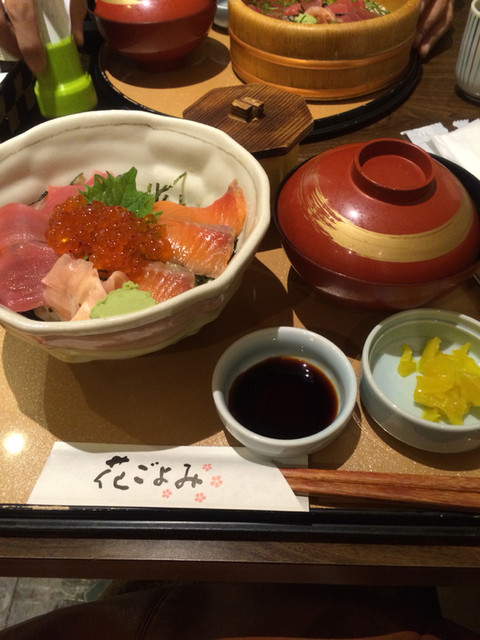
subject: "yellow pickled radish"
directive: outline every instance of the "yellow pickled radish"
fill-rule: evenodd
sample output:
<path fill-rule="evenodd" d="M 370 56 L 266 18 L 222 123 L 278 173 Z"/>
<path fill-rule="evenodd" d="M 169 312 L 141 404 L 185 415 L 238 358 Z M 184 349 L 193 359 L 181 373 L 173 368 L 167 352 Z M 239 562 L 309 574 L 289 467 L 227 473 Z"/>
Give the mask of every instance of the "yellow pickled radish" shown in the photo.
<path fill-rule="evenodd" d="M 429 407 L 424 410 L 422 416 L 423 418 L 433 422 L 438 422 L 441 416 L 440 411 L 435 407 Z"/>
<path fill-rule="evenodd" d="M 426 366 L 434 360 L 438 353 L 441 340 L 437 336 L 428 341 L 426 345 L 418 363 L 418 372 L 423 373 Z"/>
<path fill-rule="evenodd" d="M 411 348 L 406 344 L 402 344 L 402 353 L 399 364 L 397 368 L 398 373 L 404 378 L 417 370 L 417 365 L 413 358 L 413 352 Z"/>
<path fill-rule="evenodd" d="M 421 374 L 417 376 L 416 387 L 414 391 L 414 402 L 426 407 L 422 417 L 431 421 L 439 421 L 442 417 L 452 424 L 463 424 L 464 417 L 472 407 L 480 407 L 480 366 L 467 354 L 471 344 L 467 343 L 447 354 L 439 350 L 441 341 L 437 336 L 428 341 L 418 361 L 414 361 L 412 349 L 407 345 L 402 345 L 402 352 L 397 369 L 400 375 L 407 376 L 416 371 Z"/>
<path fill-rule="evenodd" d="M 480 374 L 473 374 L 467 371 L 463 371 L 459 374 L 461 381 L 461 385 L 465 392 L 467 397 L 471 398 L 473 406 L 480 406 Z"/>

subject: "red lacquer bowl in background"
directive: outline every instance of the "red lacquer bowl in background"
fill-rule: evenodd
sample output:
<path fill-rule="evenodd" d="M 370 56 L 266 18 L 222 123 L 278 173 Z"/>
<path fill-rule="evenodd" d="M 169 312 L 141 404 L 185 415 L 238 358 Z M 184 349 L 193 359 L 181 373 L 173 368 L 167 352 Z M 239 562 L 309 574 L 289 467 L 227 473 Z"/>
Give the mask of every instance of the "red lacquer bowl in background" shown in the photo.
<path fill-rule="evenodd" d="M 477 208 L 470 195 L 456 175 L 417 146 L 405 141 L 393 139 L 377 139 L 369 142 L 342 146 L 330 150 L 305 162 L 286 179 L 277 195 L 275 217 L 285 250 L 294 268 L 309 284 L 336 299 L 359 306 L 374 308 L 404 309 L 427 304 L 472 275 L 480 266 L 480 223 Z"/>
<path fill-rule="evenodd" d="M 94 7 L 90 9 L 90 15 L 98 31 L 111 48 L 124 56 L 142 63 L 154 63 L 161 69 L 174 69 L 182 65 L 190 53 L 200 46 L 206 37 L 213 23 L 216 7 L 216 0 L 139 0 L 127 3 L 117 0 L 95 0 Z"/>

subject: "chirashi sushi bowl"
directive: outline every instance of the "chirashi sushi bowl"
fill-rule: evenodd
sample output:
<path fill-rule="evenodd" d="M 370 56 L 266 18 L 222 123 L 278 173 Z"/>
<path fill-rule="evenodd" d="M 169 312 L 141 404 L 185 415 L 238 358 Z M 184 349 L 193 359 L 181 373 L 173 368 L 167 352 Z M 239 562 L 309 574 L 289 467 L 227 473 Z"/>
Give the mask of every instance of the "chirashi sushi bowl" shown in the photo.
<path fill-rule="evenodd" d="M 236 290 L 268 227 L 270 220 L 270 195 L 268 178 L 256 159 L 225 133 L 203 124 L 139 111 L 113 111 L 82 113 L 46 122 L 0 145 L 0 270 L 4 287 L 0 294 L 0 324 L 6 331 L 37 345 L 61 360 L 73 362 L 134 357 L 162 349 L 196 332 L 219 315 Z M 105 289 L 104 295 L 121 288 L 148 289 L 125 273 L 113 266 L 110 273 L 92 259 L 96 249 L 79 241 L 80 253 L 73 251 L 70 238 L 57 235 L 56 247 L 31 209 L 47 215 L 48 198 L 62 204 L 51 209 L 57 214 L 67 208 L 54 189 L 79 182 L 80 199 L 89 194 L 96 200 L 99 186 L 114 192 L 120 188 L 115 180 L 133 173 L 139 193 L 155 199 L 153 215 L 140 221 L 129 211 L 137 223 L 154 230 L 162 222 L 162 230 L 172 224 L 172 236 L 166 237 L 170 253 L 155 263 L 148 259 L 155 266 L 165 263 L 183 272 L 190 270 L 175 253 L 175 229 L 184 224 L 195 227 L 194 235 L 203 231 L 202 220 L 175 220 L 180 216 L 215 212 L 239 200 L 243 214 L 239 228 L 234 232 L 223 218 L 208 220 L 206 238 L 211 230 L 228 236 L 229 252 L 222 268 L 195 272 L 189 285 L 167 299 L 152 290 L 150 307 L 101 317 L 90 312 L 97 300 L 82 302 L 74 292 L 75 302 L 66 301 L 80 313 L 65 312 L 62 304 L 51 303 L 24 302 L 22 288 L 31 278 L 43 294 L 50 285 L 49 277 L 62 261 L 95 275 L 95 288 Z M 47 256 L 47 267 L 29 269 L 39 252 Z M 13 204 L 26 212 L 26 218 L 10 209 Z M 47 229 L 51 229 L 53 214 L 49 211 Z M 189 247 L 187 254 L 199 254 Z M 64 241 L 63 254 L 57 249 Z M 78 210 L 72 206 L 74 221 Z M 12 229 L 12 214 L 17 222 Z M 56 279 L 52 291 L 58 291 Z M 52 247 L 58 252 L 52 257 Z"/>
<path fill-rule="evenodd" d="M 373 3 L 369 0 L 337 0 L 331 4 L 321 0 L 301 0 L 297 2 L 270 0 L 228 0 L 228 25 L 230 37 L 230 52 L 233 70 L 245 82 L 260 82 L 298 94 L 309 100 L 332 101 L 371 95 L 384 90 L 404 78 L 413 63 L 412 46 L 420 9 L 420 0 L 379 0 L 376 4 L 383 15 L 372 15 L 371 19 L 344 21 L 340 18 L 314 24 L 304 21 L 295 21 L 292 16 L 272 17 L 281 6 L 291 13 L 296 6 L 301 5 L 311 17 L 319 12 L 328 12 L 335 6 L 340 17 L 344 10 L 361 10 Z M 271 9 L 263 9 L 270 4 Z"/>

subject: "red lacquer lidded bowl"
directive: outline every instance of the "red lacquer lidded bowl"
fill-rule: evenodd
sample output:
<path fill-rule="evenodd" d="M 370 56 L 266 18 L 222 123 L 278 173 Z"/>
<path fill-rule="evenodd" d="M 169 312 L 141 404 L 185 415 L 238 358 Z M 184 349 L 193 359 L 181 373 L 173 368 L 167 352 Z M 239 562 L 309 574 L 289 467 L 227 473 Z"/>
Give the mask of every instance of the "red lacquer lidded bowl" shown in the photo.
<path fill-rule="evenodd" d="M 127 57 L 142 63 L 162 63 L 163 69 L 172 69 L 182 65 L 188 55 L 202 43 L 213 23 L 216 7 L 216 0 L 136 0 L 128 3 L 123 0 L 96 0 L 90 14 L 99 32 L 112 49 Z"/>
<path fill-rule="evenodd" d="M 286 250 L 293 265 L 306 280 L 322 290 L 323 280 L 319 273 L 328 274 L 331 289 L 333 273 L 346 284 L 348 278 L 355 279 L 357 293 L 360 281 L 389 286 L 413 286 L 447 279 L 473 267 L 480 256 L 480 223 L 477 208 L 460 180 L 449 170 L 416 145 L 398 139 L 378 139 L 369 142 L 345 145 L 332 149 L 305 162 L 286 179 L 277 196 L 275 217 Z M 365 298 L 366 305 L 396 307 L 395 303 L 382 304 L 382 292 L 377 292 L 377 300 L 370 300 L 371 292 Z M 409 308 L 409 300 L 403 300 L 401 308 Z M 348 297 L 348 286 L 338 297 Z"/>

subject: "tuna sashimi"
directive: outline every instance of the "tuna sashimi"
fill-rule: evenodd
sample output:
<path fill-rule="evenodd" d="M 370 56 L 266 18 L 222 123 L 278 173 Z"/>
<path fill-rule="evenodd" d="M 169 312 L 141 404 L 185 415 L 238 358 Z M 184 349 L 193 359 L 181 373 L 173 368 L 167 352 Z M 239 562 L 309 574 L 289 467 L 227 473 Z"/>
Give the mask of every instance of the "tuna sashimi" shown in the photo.
<path fill-rule="evenodd" d="M 27 243 L 31 241 L 45 242 L 45 234 L 48 224 L 48 215 L 26 204 L 15 203 L 11 203 L 0 207 L 0 252 L 6 248 L 19 243 Z"/>
<path fill-rule="evenodd" d="M 83 185 L 75 184 L 76 185 L 54 186 L 49 186 L 44 196 L 34 205 L 37 209 L 44 212 L 49 216 L 50 216 L 55 206 L 64 202 L 67 198 L 78 194 L 79 189 Z"/>
<path fill-rule="evenodd" d="M 121 287 L 128 279 L 126 275 L 115 271 L 104 284 L 99 277 L 98 272 L 89 261 L 73 258 L 67 253 L 58 258 L 52 268 L 43 279 L 44 290 L 42 303 L 51 308 L 61 320 L 79 320 L 89 318 L 90 310 L 97 302 L 105 297 L 112 289 Z"/>
<path fill-rule="evenodd" d="M 43 304 L 43 290 L 42 279 L 50 270 L 58 258 L 57 254 L 44 242 L 31 241 L 26 243 L 17 243 L 5 249 L 0 255 L 0 303 L 14 311 L 19 312 L 27 311 Z"/>
<path fill-rule="evenodd" d="M 374 9 L 366 9 L 364 0 L 335 0 L 327 3 L 326 0 L 258 0 L 254 3 L 244 0 L 249 7 L 258 12 L 271 17 L 286 20 L 295 20 L 304 14 L 306 14 L 316 19 L 317 23 L 323 24 L 335 22 L 339 23 L 346 22 L 351 22 L 374 18 L 379 15 Z"/>
<path fill-rule="evenodd" d="M 283 15 L 286 16 L 292 15 L 293 16 L 298 15 L 298 13 L 302 11 L 302 7 L 299 1 L 287 7 L 283 10 Z"/>
<path fill-rule="evenodd" d="M 165 238 L 169 241 L 173 255 L 171 261 L 186 267 L 196 274 L 215 278 L 219 276 L 225 269 L 234 251 L 236 236 L 232 228 L 228 226 L 216 225 L 204 225 L 184 220 L 171 219 L 162 215 L 158 222 L 165 226 Z"/>
<path fill-rule="evenodd" d="M 74 196 L 78 194 L 79 190 L 83 189 L 85 185 L 92 185 L 96 175 L 105 175 L 105 172 L 95 172 L 88 181 L 83 180 L 72 184 L 61 186 L 52 185 L 48 186 L 45 194 L 35 205 L 36 208 L 43 211 L 48 216 L 50 216 L 55 206 L 59 204 L 63 204 L 70 196 Z"/>
<path fill-rule="evenodd" d="M 154 206 L 154 211 L 158 212 L 162 212 L 162 215 L 171 219 L 180 219 L 203 224 L 223 225 L 230 226 L 237 236 L 241 231 L 245 222 L 246 212 L 246 206 L 244 194 L 235 179 L 229 186 L 225 194 L 206 207 L 198 207 L 184 206 L 169 200 L 156 202 Z"/>
<path fill-rule="evenodd" d="M 158 262 L 151 262 L 145 267 L 140 275 L 134 278 L 135 283 L 139 285 L 139 288 L 145 291 L 149 291 L 156 302 L 162 302 L 191 289 L 195 286 L 195 274 L 189 269 L 178 264 L 174 264 Z"/>
<path fill-rule="evenodd" d="M 353 2 L 350 0 L 336 0 L 327 7 L 337 16 L 338 22 L 352 22 L 375 18 L 377 14 L 366 9 L 362 0 Z"/>

